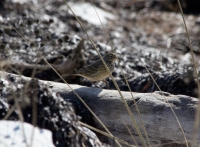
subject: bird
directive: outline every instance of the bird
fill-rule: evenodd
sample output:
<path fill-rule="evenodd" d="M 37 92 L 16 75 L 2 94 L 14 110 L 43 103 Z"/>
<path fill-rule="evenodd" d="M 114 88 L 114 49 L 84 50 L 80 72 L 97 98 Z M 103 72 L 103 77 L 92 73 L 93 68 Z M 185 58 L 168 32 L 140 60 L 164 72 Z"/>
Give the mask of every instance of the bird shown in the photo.
<path fill-rule="evenodd" d="M 77 74 L 67 74 L 63 75 L 63 77 L 68 76 L 81 76 L 88 79 L 91 82 L 95 82 L 102 81 L 111 75 L 109 73 L 106 69 L 106 68 L 103 63 L 101 59 L 100 59 L 96 61 L 95 61 L 92 63 L 80 69 Z M 103 55 L 103 60 L 104 60 L 107 66 L 111 73 L 114 71 L 115 63 L 114 63 L 117 59 L 117 55 L 113 52 L 108 52 L 104 57 Z"/>

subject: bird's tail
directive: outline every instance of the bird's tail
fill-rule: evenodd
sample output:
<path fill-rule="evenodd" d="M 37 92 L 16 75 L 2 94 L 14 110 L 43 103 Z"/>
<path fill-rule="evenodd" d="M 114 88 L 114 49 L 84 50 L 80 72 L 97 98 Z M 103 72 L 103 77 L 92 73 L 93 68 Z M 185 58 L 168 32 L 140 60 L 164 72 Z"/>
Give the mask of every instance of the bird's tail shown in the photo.
<path fill-rule="evenodd" d="M 82 76 L 79 74 L 64 74 L 60 76 L 62 76 L 62 78 L 64 78 L 70 76 Z M 56 82 L 60 81 L 62 79 L 58 78 L 60 79 L 53 80 Z"/>
<path fill-rule="evenodd" d="M 82 76 L 79 74 L 64 74 L 62 75 L 63 79 L 64 77 L 73 76 Z"/>

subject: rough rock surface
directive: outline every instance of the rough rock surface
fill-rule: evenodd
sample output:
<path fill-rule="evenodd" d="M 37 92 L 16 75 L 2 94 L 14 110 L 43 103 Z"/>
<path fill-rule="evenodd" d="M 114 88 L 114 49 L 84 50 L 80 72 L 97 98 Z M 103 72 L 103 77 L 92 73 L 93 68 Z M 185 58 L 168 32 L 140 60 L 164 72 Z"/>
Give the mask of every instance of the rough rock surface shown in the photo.
<path fill-rule="evenodd" d="M 119 65 L 116 63 L 116 68 L 113 74 L 121 90 L 129 90 L 125 83 L 124 78 L 119 66 L 121 66 L 125 74 L 132 91 L 137 92 L 154 92 L 157 88 L 146 70 L 145 65 L 149 69 L 162 91 L 169 92 L 175 94 L 182 94 L 197 97 L 197 91 L 193 73 L 193 66 L 189 52 L 189 48 L 182 19 L 179 13 L 160 11 L 161 10 L 172 10 L 170 6 L 177 6 L 174 1 L 156 2 L 157 1 L 146 2 L 135 2 L 131 3 L 123 1 L 119 2 L 114 0 L 107 2 L 102 2 L 94 1 L 94 4 L 99 7 L 115 16 L 114 19 L 108 19 L 105 25 L 114 49 L 119 57 Z M 2 2 L 4 7 L 0 19 L 2 26 L 0 29 L 0 34 L 1 60 L 5 60 L 9 59 L 18 63 L 24 63 L 46 65 L 42 59 L 38 56 L 38 49 L 42 55 L 51 64 L 65 60 L 72 51 L 77 45 L 81 38 L 85 38 L 85 42 L 83 46 L 83 53 L 85 57 L 86 65 L 97 59 L 97 54 L 92 45 L 89 41 L 84 32 L 64 2 L 58 1 L 51 3 L 52 1 L 47 2 L 43 1 L 32 2 L 20 1 L 14 1 L 10 0 Z M 79 16 L 84 26 L 102 55 L 111 50 L 110 43 L 103 32 L 101 26 L 88 23 L 84 17 Z M 198 64 L 199 54 L 199 17 L 194 15 L 186 15 L 185 18 L 196 58 Z M 34 77 L 45 80 L 57 80 L 58 77 L 53 70 L 49 69 L 44 71 L 37 71 Z M 65 79 L 70 83 L 88 86 L 94 86 L 86 79 L 78 77 L 70 77 Z M 32 76 L 32 70 L 26 69 L 21 71 L 19 68 L 13 69 L 13 67 L 9 71 L 15 73 L 27 76 Z M 106 79 L 110 84 L 110 89 L 115 89 L 110 78 Z M 78 3 L 79 7 L 84 9 L 84 5 L 87 1 Z M 97 83 L 98 86 L 105 89 L 106 85 L 102 83 Z M 184 1 L 182 4 L 187 7 L 190 5 L 188 1 Z M 146 4 L 139 9 L 135 9 L 142 5 L 142 3 Z M 80 68 L 85 64 L 81 64 L 76 68 Z M 23 35 L 26 39 L 22 38 L 19 33 Z M 41 7 L 47 4 L 49 6 Z M 164 5 L 165 9 L 161 9 Z M 96 13 L 90 9 L 92 13 Z"/>
<path fill-rule="evenodd" d="M 52 131 L 53 141 L 54 145 L 58 147 L 82 145 L 89 146 L 94 146 L 101 147 L 102 145 L 94 133 L 84 127 L 80 126 L 79 122 L 80 118 L 74 111 L 74 107 L 71 103 L 66 101 L 58 94 L 52 91 L 51 86 L 45 85 L 35 79 L 31 80 L 26 78 L 21 78 L 17 76 L 11 75 L 7 75 L 1 72 L 1 77 L 0 81 L 1 85 L 0 108 L 0 119 L 4 119 L 16 121 L 17 120 L 24 120 L 24 122 L 30 123 L 39 127 L 39 128 L 43 128 Z M 24 118 L 20 118 L 19 112 L 19 108 Z M 14 108 L 14 111 L 11 110 Z M 6 114 L 10 113 L 10 115 Z"/>

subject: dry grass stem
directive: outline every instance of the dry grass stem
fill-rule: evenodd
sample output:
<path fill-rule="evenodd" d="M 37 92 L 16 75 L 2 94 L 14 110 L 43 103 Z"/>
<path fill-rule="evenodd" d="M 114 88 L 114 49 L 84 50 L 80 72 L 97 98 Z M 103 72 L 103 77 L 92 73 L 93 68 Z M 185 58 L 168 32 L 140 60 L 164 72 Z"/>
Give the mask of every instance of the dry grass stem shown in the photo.
<path fill-rule="evenodd" d="M 171 110 L 180 128 L 182 133 L 187 147 L 189 147 L 188 144 L 184 131 L 178 118 L 170 103 L 168 101 L 164 94 L 162 92 L 162 94 L 166 101 L 168 103 Z M 143 61 L 143 63 L 147 71 L 151 77 L 156 86 L 159 90 L 161 93 L 162 91 L 155 80 L 152 75 L 149 71 L 144 63 Z"/>
<path fill-rule="evenodd" d="M 112 139 L 115 139 L 120 142 L 120 143 L 130 147 L 137 147 L 137 146 L 129 144 L 129 143 L 125 141 L 114 136 L 112 136 L 109 134 L 105 132 L 91 126 L 82 122 L 79 122 L 81 125 L 90 129 L 99 133 Z"/>
<path fill-rule="evenodd" d="M 94 113 L 87 105 L 82 99 L 73 89 L 72 87 L 71 89 L 71 87 L 63 78 L 56 70 L 53 66 L 49 63 L 48 62 L 40 53 L 39 51 L 38 53 L 39 57 L 40 57 L 45 61 L 48 66 L 49 64 L 50 69 L 51 67 L 52 69 L 64 82 L 65 83 L 69 86 L 69 87 L 79 99 L 84 105 L 91 113 L 97 120 L 108 133 L 113 136 L 111 133 L 101 121 Z M 15 29 L 20 36 L 25 39 L 25 42 L 26 40 L 28 44 L 30 42 L 21 34 L 20 33 L 20 32 Z M 120 143 L 116 140 L 115 140 L 118 146 L 121 147 Z"/>
<path fill-rule="evenodd" d="M 177 0 L 181 14 L 183 21 L 186 33 L 187 38 L 188 40 L 190 51 L 192 58 L 192 62 L 194 66 L 194 70 L 197 81 L 198 91 L 198 98 L 200 98 L 200 85 L 198 75 L 197 68 L 194 56 L 193 50 L 190 39 L 189 34 L 185 20 L 181 5 L 179 0 Z M 199 128 L 200 116 L 200 100 L 198 103 L 198 107 L 196 111 L 194 126 L 194 131 L 192 139 L 193 139 L 191 143 L 191 147 L 194 147 L 197 142 L 197 136 Z"/>
<path fill-rule="evenodd" d="M 140 119 L 140 121 L 142 125 L 141 124 L 144 133 L 146 137 L 147 141 L 147 145 L 150 147 L 151 145 L 150 146 L 150 141 L 145 127 L 143 122 L 141 116 L 139 109 L 134 97 L 131 89 L 126 77 L 122 68 L 119 63 L 119 60 L 117 60 L 118 62 L 118 64 L 122 73 L 124 79 L 126 84 L 127 85 L 131 95 L 134 102 L 134 104 L 136 108 L 136 110 Z M 100 18 L 94 5 L 93 0 L 91 0 L 91 2 L 96 13 L 100 22 L 105 35 L 106 35 L 107 40 L 108 40 L 113 51 L 114 51 L 114 48 L 112 42 L 111 42 L 107 32 Z"/>
<path fill-rule="evenodd" d="M 105 62 L 97 49 L 94 44 L 92 40 L 86 31 L 81 22 L 71 8 L 66 1 L 67 0 L 64 0 L 64 1 L 74 16 L 87 36 L 90 41 L 98 54 L 103 63 L 106 68 L 107 72 L 109 72 L 111 78 L 116 88 L 120 95 L 122 100 L 129 115 L 136 130 L 136 132 L 137 132 L 144 147 L 146 147 L 147 146 L 144 139 L 138 126 L 136 120 L 135 120 L 133 115 L 130 109 L 123 96 L 119 88 L 119 87 L 114 79 L 114 78 L 111 73 Z"/>
<path fill-rule="evenodd" d="M 127 129 L 133 140 L 137 147 L 139 147 L 136 141 L 131 132 L 129 128 L 123 119 L 123 122 Z"/>

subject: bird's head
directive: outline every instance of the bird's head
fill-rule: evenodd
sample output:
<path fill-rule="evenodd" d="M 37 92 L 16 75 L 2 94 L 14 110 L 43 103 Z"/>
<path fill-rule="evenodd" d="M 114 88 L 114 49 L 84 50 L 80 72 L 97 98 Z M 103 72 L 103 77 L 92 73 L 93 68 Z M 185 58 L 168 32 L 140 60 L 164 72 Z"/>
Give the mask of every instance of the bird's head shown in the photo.
<path fill-rule="evenodd" d="M 104 60 L 107 61 L 113 62 L 117 59 L 117 55 L 116 54 L 112 52 L 108 52 L 104 57 Z"/>

